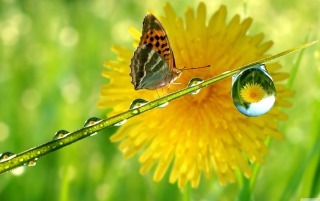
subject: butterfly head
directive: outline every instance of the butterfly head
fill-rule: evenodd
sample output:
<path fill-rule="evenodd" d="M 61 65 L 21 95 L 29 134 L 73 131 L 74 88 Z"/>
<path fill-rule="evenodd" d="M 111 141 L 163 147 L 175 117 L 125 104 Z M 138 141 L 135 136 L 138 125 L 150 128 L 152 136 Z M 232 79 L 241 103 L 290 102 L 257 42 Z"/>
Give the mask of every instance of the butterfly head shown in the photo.
<path fill-rule="evenodd" d="M 177 79 L 181 76 L 182 73 L 182 69 L 178 69 L 175 71 L 173 71 L 173 78 L 174 80 L 173 81 Z"/>

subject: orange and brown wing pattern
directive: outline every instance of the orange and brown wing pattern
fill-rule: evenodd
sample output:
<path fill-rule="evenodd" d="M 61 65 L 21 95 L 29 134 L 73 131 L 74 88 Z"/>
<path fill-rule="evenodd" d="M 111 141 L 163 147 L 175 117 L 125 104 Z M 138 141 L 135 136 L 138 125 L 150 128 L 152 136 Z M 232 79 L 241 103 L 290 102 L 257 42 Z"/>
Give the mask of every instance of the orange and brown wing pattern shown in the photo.
<path fill-rule="evenodd" d="M 131 60 L 130 68 L 131 70 L 130 75 L 132 78 L 132 82 L 135 90 L 144 89 L 154 90 L 165 86 L 171 83 L 181 75 L 182 71 L 176 68 L 173 53 L 170 46 L 169 40 L 165 31 L 160 22 L 152 15 L 147 15 L 143 22 L 143 26 L 142 35 L 140 39 L 140 43 L 135 52 Z"/>
<path fill-rule="evenodd" d="M 151 45 L 153 49 L 157 52 L 166 60 L 169 65 L 169 68 L 172 70 L 176 69 L 173 53 L 171 49 L 169 40 L 166 32 L 157 18 L 151 14 L 150 14 L 145 17 L 143 24 L 143 27 L 142 34 L 139 45 L 141 45 L 145 44 L 150 46 Z"/>

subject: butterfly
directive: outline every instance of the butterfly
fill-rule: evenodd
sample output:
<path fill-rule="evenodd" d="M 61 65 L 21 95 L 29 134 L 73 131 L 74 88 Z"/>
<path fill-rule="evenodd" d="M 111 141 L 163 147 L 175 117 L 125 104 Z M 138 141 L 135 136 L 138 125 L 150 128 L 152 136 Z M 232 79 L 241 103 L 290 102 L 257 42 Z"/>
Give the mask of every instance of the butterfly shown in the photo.
<path fill-rule="evenodd" d="M 169 39 L 165 30 L 159 20 L 158 20 L 154 15 L 150 14 L 145 17 L 143 23 L 142 34 L 139 45 L 133 55 L 130 66 L 131 71 L 129 75 L 132 77 L 132 82 L 135 90 L 144 89 L 154 90 L 165 86 L 173 82 L 181 76 L 182 70 L 177 68 L 175 62 L 174 55 L 170 45 Z"/>

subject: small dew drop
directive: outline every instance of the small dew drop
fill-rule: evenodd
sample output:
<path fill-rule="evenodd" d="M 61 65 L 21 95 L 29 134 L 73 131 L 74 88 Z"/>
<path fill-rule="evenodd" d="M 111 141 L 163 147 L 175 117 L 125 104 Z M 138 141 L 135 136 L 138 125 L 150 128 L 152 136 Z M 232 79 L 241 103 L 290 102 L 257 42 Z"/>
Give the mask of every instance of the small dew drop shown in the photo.
<path fill-rule="evenodd" d="M 163 104 L 158 106 L 157 108 L 165 108 L 169 103 L 170 102 L 167 102 L 163 103 Z"/>
<path fill-rule="evenodd" d="M 22 175 L 24 173 L 25 167 L 24 166 L 20 166 L 12 170 L 12 174 L 16 176 Z"/>
<path fill-rule="evenodd" d="M 198 94 L 199 93 L 201 89 L 197 89 L 197 90 L 189 93 L 189 94 L 194 95 Z"/>
<path fill-rule="evenodd" d="M 127 122 L 126 118 L 125 120 L 122 121 L 115 124 L 113 125 L 116 126 L 120 126 Z"/>
<path fill-rule="evenodd" d="M 97 134 L 99 132 L 94 132 L 92 133 L 91 129 L 90 132 L 91 134 L 88 136 L 93 136 Z"/>
<path fill-rule="evenodd" d="M 137 99 L 135 99 L 131 104 L 129 109 L 133 109 L 138 108 L 146 104 L 147 103 L 149 102 L 143 99 L 139 98 Z"/>
<path fill-rule="evenodd" d="M 232 83 L 231 94 L 234 104 L 239 111 L 243 114 L 251 117 L 260 116 L 266 113 L 273 107 L 276 97 L 276 90 L 272 78 L 268 73 L 266 69 L 264 64 L 258 64 L 247 69 L 237 74 L 232 77 Z"/>
<path fill-rule="evenodd" d="M 202 83 L 205 82 L 200 78 L 193 78 L 193 80 L 192 78 L 188 84 L 188 87 L 192 87 Z M 198 90 L 188 93 L 194 95 L 199 93 L 201 89 L 196 89 Z"/>
<path fill-rule="evenodd" d="M 98 123 L 102 121 L 102 119 L 96 117 L 92 117 L 88 119 L 85 121 L 84 127 L 92 126 L 93 125 Z"/>
<path fill-rule="evenodd" d="M 24 164 L 26 166 L 35 166 L 36 164 L 36 160 L 37 162 L 38 158 L 34 158 L 36 159 L 31 160 Z"/>
<path fill-rule="evenodd" d="M 15 157 L 16 155 L 14 153 L 10 152 L 4 152 L 0 154 L 0 162 L 3 162 L 11 159 Z"/>
<path fill-rule="evenodd" d="M 99 132 L 95 132 L 91 134 L 89 135 L 92 136 L 93 136 L 97 134 Z"/>
<path fill-rule="evenodd" d="M 139 112 L 138 110 L 132 110 L 132 114 L 136 115 L 140 113 Z"/>
<path fill-rule="evenodd" d="M 96 117 L 93 117 L 89 118 L 89 119 L 85 121 L 84 127 L 86 127 L 94 125 L 102 121 L 102 119 Z M 91 133 L 90 136 L 93 136 L 97 134 L 97 132 L 92 133 L 91 129 L 90 132 Z M 87 135 L 88 133 L 89 132 L 84 132 L 84 135 Z"/>
<path fill-rule="evenodd" d="M 66 136 L 67 136 L 67 135 L 69 132 L 65 130 L 60 130 L 56 132 L 53 138 L 53 140 L 62 138 Z"/>

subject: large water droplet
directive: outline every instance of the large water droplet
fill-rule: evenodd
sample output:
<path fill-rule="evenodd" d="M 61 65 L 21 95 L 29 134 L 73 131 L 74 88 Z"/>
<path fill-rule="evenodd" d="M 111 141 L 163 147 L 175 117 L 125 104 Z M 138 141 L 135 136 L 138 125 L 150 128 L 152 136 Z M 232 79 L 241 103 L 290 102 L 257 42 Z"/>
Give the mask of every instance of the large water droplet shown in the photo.
<path fill-rule="evenodd" d="M 201 78 L 192 78 L 188 84 L 188 87 L 190 87 L 200 84 L 204 82 Z M 188 93 L 194 95 L 199 93 L 201 89 L 199 89 L 195 91 Z"/>
<path fill-rule="evenodd" d="M 13 154 L 15 153 L 9 152 L 4 152 L 0 154 L 0 162 L 3 162 L 9 160 L 17 155 Z"/>
<path fill-rule="evenodd" d="M 169 103 L 170 102 L 166 102 L 158 106 L 156 107 L 158 108 L 162 108 L 166 107 Z"/>
<path fill-rule="evenodd" d="M 130 109 L 134 109 L 142 106 L 146 104 L 147 103 L 149 102 L 143 99 L 139 99 L 141 98 L 137 99 L 136 99 L 131 103 L 130 108 Z"/>
<path fill-rule="evenodd" d="M 65 137 L 69 132 L 65 130 L 60 130 L 56 132 L 53 138 L 53 141 L 55 139 L 59 139 Z"/>
<path fill-rule="evenodd" d="M 127 120 L 125 118 L 124 120 L 113 125 L 116 126 L 120 126 L 127 122 Z"/>
<path fill-rule="evenodd" d="M 268 73 L 266 69 L 264 64 L 258 64 L 247 69 L 237 74 L 232 77 L 232 85 L 231 94 L 234 104 L 239 111 L 243 114 L 247 116 L 259 116 L 264 114 L 268 112 L 272 107 L 275 101 L 276 94 L 276 90 L 272 78 Z"/>

